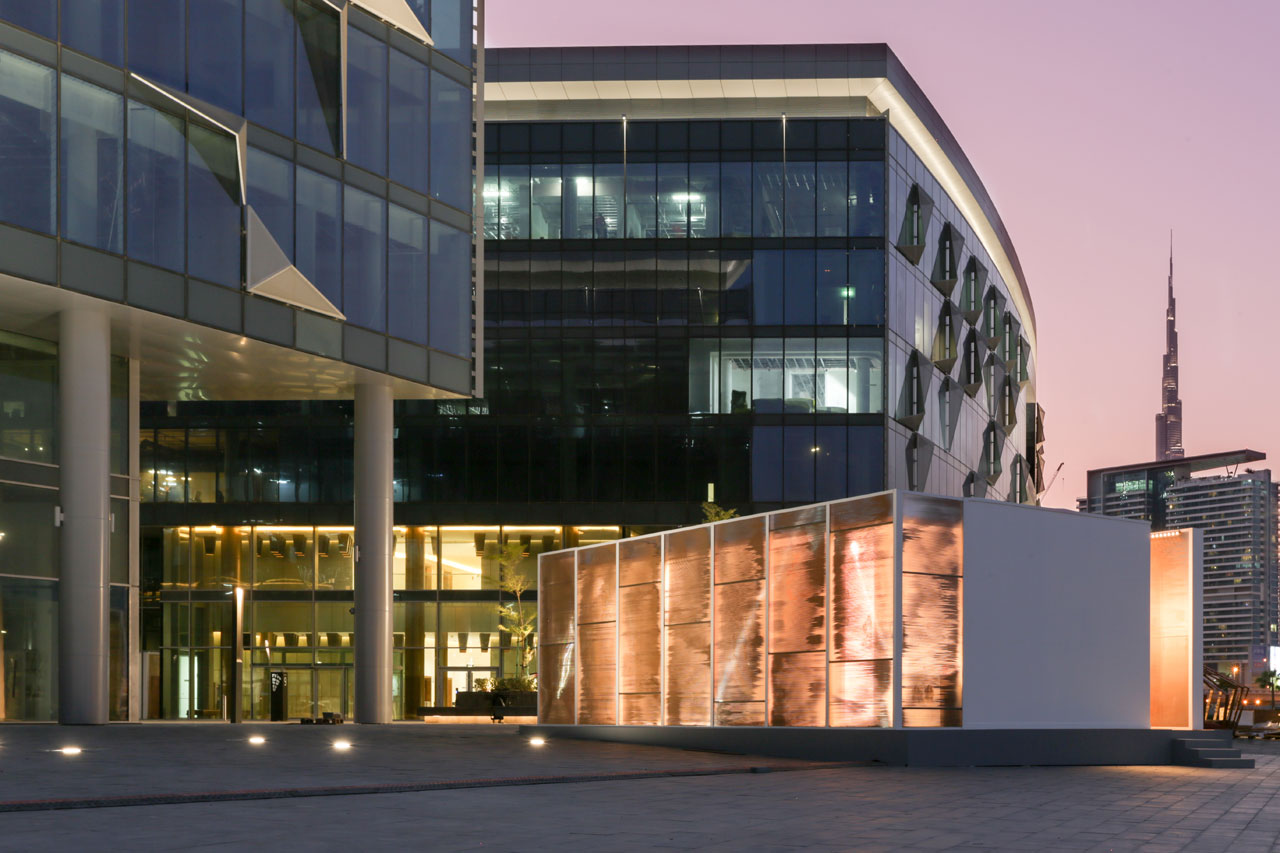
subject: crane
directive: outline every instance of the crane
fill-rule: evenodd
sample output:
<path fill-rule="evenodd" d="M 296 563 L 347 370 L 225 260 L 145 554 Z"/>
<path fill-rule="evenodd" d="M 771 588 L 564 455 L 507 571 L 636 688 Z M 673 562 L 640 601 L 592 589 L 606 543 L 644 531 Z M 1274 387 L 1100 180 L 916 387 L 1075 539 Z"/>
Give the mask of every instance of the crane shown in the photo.
<path fill-rule="evenodd" d="M 1066 462 L 1060 462 L 1051 478 L 1044 488 L 1040 491 L 1039 496 L 1041 498 L 1046 495 L 1055 482 Z"/>

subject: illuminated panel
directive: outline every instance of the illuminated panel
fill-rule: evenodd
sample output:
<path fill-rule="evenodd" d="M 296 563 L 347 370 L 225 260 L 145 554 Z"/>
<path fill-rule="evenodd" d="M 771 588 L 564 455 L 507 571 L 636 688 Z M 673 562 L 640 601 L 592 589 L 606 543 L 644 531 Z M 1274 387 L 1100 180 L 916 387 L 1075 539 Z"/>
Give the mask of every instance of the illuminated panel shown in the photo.
<path fill-rule="evenodd" d="M 770 725 L 799 726 L 820 726 L 826 723 L 826 575 L 825 567 L 826 507 L 818 506 L 770 515 L 769 566 L 769 675 L 770 683 L 768 715 Z"/>
<path fill-rule="evenodd" d="M 890 492 L 833 503 L 830 505 L 831 527 L 833 531 L 883 524 L 891 524 L 893 520 L 893 498 Z"/>
<path fill-rule="evenodd" d="M 715 725 L 765 725 L 766 707 L 764 632 L 766 518 L 759 517 L 732 521 L 717 525 L 715 529 L 715 632 L 714 667 Z"/>
<path fill-rule="evenodd" d="M 1150 723 L 1153 728 L 1190 728 L 1192 724 L 1192 660 L 1194 636 L 1193 614 L 1194 610 L 1192 535 L 1189 531 L 1168 531 L 1152 534 L 1150 568 L 1151 612 Z"/>
<path fill-rule="evenodd" d="M 894 623 L 894 526 L 891 522 L 847 529 L 835 529 L 837 513 L 832 506 L 832 592 L 830 724 L 834 726 L 891 726 Z M 882 520 L 883 512 L 859 513 L 840 513 L 841 523 L 871 523 Z M 852 503 L 882 503 L 878 497 Z"/>
<path fill-rule="evenodd" d="M 963 501 L 902 493 L 902 702 L 904 726 L 957 726 L 961 724 L 962 690 L 962 615 Z"/>
<path fill-rule="evenodd" d="M 829 725 L 834 726 L 859 727 L 890 727 L 892 723 L 892 659 L 842 662 L 831 662 L 830 667 L 830 695 Z"/>
<path fill-rule="evenodd" d="M 575 722 L 576 699 L 574 662 L 575 618 L 575 552 L 563 551 L 539 557 L 539 634 L 538 638 L 539 670 L 539 721 L 545 723 L 571 724 Z"/>
<path fill-rule="evenodd" d="M 616 546 L 612 543 L 578 551 L 578 724 L 616 724 L 617 674 L 617 637 L 616 608 L 617 554 Z"/>
<path fill-rule="evenodd" d="M 618 585 L 624 587 L 644 583 L 659 583 L 661 576 L 661 539 L 657 535 L 640 538 L 632 538 L 621 540 L 618 544 Z"/>
<path fill-rule="evenodd" d="M 620 724 L 660 724 L 661 658 L 661 594 L 659 583 L 644 583 L 619 588 L 619 680 Z"/>
<path fill-rule="evenodd" d="M 711 553 L 709 527 L 701 527 L 665 534 L 665 619 L 666 671 L 664 703 L 666 725 L 709 725 L 711 721 L 711 625 L 710 621 Z"/>

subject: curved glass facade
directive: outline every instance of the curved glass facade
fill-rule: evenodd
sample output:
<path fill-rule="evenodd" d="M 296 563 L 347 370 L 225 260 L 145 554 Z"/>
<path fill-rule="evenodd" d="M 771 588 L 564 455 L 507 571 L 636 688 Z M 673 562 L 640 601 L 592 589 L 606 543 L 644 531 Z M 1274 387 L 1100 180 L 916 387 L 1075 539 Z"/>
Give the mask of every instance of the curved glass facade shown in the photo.
<path fill-rule="evenodd" d="M 444 36 L 436 50 L 350 4 L 308 0 L 63 0 L 55 3 L 0 3 L 0 32 L 0 119 L 9 130 L 0 169 L 0 224 L 18 228 L 14 238 L 41 247 L 37 234 L 128 261 L 120 285 L 61 283 L 82 292 L 328 356 L 465 393 L 467 366 L 447 361 L 472 356 L 473 82 L 472 3 L 453 0 L 416 4 L 423 27 L 444 21 Z M 279 271 L 262 259 L 280 256 L 299 273 L 288 293 L 266 280 Z M 256 296 L 286 301 L 294 317 L 258 307 Z M 434 378 L 417 365 L 428 360 L 427 347 L 445 356 Z M 239 299 L 206 291 L 206 283 L 241 292 Z M 13 259 L 5 270 L 23 274 L 31 265 Z M 330 321 L 364 330 L 345 334 Z"/>

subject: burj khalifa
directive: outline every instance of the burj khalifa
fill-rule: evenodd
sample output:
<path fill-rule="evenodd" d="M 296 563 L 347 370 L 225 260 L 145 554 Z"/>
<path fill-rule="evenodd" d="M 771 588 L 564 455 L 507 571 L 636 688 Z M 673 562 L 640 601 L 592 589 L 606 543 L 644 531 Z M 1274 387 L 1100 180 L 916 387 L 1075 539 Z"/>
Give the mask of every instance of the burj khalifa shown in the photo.
<path fill-rule="evenodd" d="M 1178 459 L 1184 456 L 1182 428 L 1182 403 L 1179 397 L 1178 344 L 1176 325 L 1176 302 L 1173 291 L 1173 261 L 1171 237 L 1168 284 L 1168 303 L 1166 315 L 1166 352 L 1163 357 L 1163 368 L 1161 388 L 1161 412 L 1156 415 L 1156 456 L 1158 460 Z"/>

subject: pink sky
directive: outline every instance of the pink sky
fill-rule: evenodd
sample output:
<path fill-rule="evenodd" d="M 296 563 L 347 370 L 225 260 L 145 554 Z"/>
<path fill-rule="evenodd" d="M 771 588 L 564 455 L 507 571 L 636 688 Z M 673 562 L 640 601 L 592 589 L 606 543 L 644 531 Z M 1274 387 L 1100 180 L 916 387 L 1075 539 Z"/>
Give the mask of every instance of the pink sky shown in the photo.
<path fill-rule="evenodd" d="M 1044 503 L 1070 507 L 1085 488 L 1086 469 L 1152 459 L 1159 388 L 1169 229 L 1174 229 L 1185 444 L 1188 455 L 1247 447 L 1279 455 L 1280 394 L 1275 391 L 1280 314 L 1280 165 L 1280 55 L 1273 43 L 1280 31 L 1280 4 L 1270 0 L 1163 0 L 967 0 L 960 2 L 833 0 L 647 0 L 487 0 L 488 46 L 888 42 L 959 140 L 994 199 L 1022 260 L 1039 325 L 1038 398 L 1046 410 L 1046 469 L 1066 466 Z"/>

